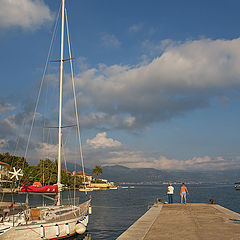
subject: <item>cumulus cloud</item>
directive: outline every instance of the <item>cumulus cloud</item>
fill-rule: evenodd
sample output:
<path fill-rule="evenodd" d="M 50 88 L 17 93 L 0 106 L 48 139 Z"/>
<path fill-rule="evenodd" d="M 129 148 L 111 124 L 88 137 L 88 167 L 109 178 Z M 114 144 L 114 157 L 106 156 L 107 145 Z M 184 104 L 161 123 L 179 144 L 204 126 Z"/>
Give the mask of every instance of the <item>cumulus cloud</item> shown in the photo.
<path fill-rule="evenodd" d="M 101 39 L 103 46 L 108 47 L 118 47 L 122 44 L 121 43 L 117 38 L 115 35 L 111 34 L 104 33 L 101 35 Z"/>
<path fill-rule="evenodd" d="M 82 128 L 139 130 L 149 127 L 153 123 L 169 120 L 186 114 L 197 109 L 210 107 L 213 100 L 218 100 L 220 104 L 228 104 L 233 94 L 239 90 L 240 84 L 240 39 L 224 40 L 201 39 L 182 43 L 172 43 L 166 42 L 162 46 L 160 55 L 151 61 L 133 66 L 119 65 L 108 66 L 101 64 L 94 68 L 85 67 L 81 73 L 76 76 L 77 97 L 81 107 L 80 122 Z M 230 160 L 220 157 L 212 158 L 208 156 L 182 160 L 170 159 L 166 156 L 152 156 L 137 150 L 129 149 L 117 140 L 110 138 L 103 131 L 92 139 L 88 139 L 85 147 L 87 156 L 94 165 L 98 160 L 101 164 L 120 164 L 130 167 L 153 167 L 161 169 L 217 169 L 234 167 L 234 164 L 239 163 L 239 159 Z M 2 121 L 2 129 L 14 129 L 16 123 L 9 118 Z M 72 102 L 65 102 L 64 110 L 66 116 L 71 115 L 67 112 L 71 110 Z M 66 83 L 64 89 L 71 89 L 70 83 Z M 73 121 L 69 117 L 69 123 Z M 1 134 L 0 138 L 4 138 Z"/>
<path fill-rule="evenodd" d="M 24 29 L 34 29 L 38 27 L 44 23 L 53 19 L 52 14 L 48 6 L 41 0 L 19 0 L 15 1 L 9 0 L 0 0 L 0 6 L 1 4 L 0 13 L 0 27 L 8 28 L 11 27 L 20 27 Z"/>
<path fill-rule="evenodd" d="M 80 98 L 87 103 L 81 111 L 85 113 L 93 112 L 97 116 L 101 116 L 98 123 L 96 120 L 93 124 L 103 124 L 103 120 L 110 127 L 125 129 L 142 129 L 149 126 L 151 123 L 165 121 L 177 117 L 182 116 L 194 110 L 211 106 L 212 100 L 216 100 L 225 99 L 224 102 L 231 98 L 233 92 L 239 90 L 240 84 L 240 70 L 239 66 L 240 58 L 240 39 L 226 40 L 221 40 L 201 39 L 203 40 L 189 41 L 182 43 L 174 43 L 164 42 L 164 50 L 160 56 L 149 62 L 143 65 L 129 66 L 125 65 L 123 66 L 119 65 L 107 66 L 102 64 L 95 68 L 88 69 L 77 76 L 76 81 L 76 85 L 81 93 Z M 115 121 L 108 121 L 114 117 Z"/>
<path fill-rule="evenodd" d="M 58 145 L 56 145 L 45 143 L 41 143 L 35 150 L 39 157 L 39 159 L 41 159 L 43 155 L 44 156 L 47 158 L 52 159 L 57 159 L 58 147 Z"/>
<path fill-rule="evenodd" d="M 0 151 L 3 151 L 7 149 L 8 148 L 8 144 L 6 140 L 4 139 L 0 139 Z"/>
<path fill-rule="evenodd" d="M 212 158 L 208 156 L 198 157 L 193 157 L 192 159 L 184 160 L 168 159 L 168 158 L 164 156 L 160 156 L 159 159 L 154 160 L 153 164 L 156 164 L 158 169 L 164 169 L 169 170 L 173 169 L 180 170 L 222 170 L 229 169 L 233 168 L 236 164 L 237 159 L 233 160 L 225 159 L 223 157 L 219 156 L 215 158 Z"/>
<path fill-rule="evenodd" d="M 101 165 L 105 165 L 109 166 L 114 165 L 120 165 L 125 166 L 131 168 L 153 168 L 161 170 L 184 170 L 189 171 L 193 170 L 198 171 L 205 170 L 203 171 L 214 170 L 226 170 L 236 168 L 240 163 L 240 157 L 236 157 L 235 159 L 226 159 L 221 156 L 216 157 L 212 158 L 208 156 L 198 157 L 193 157 L 192 159 L 182 160 L 174 159 L 170 159 L 165 156 L 151 157 L 151 154 L 147 155 L 143 152 L 138 150 L 128 149 L 125 146 L 117 150 L 111 150 L 107 152 L 99 151 L 91 154 L 92 159 L 90 160 L 100 163 Z"/>
<path fill-rule="evenodd" d="M 83 147 L 85 159 L 87 159 L 87 165 L 92 167 L 96 165 L 96 164 L 105 165 L 112 165 L 119 164 L 124 165 L 129 163 L 130 162 L 134 162 L 136 163 L 139 159 L 139 155 L 137 151 L 132 151 L 119 141 L 115 139 L 107 137 L 107 133 L 106 132 L 102 132 L 97 134 L 94 138 L 90 139 L 87 140 L 85 145 Z"/>
<path fill-rule="evenodd" d="M 153 56 L 158 56 L 164 52 L 167 48 L 175 46 L 181 44 L 169 39 L 164 39 L 166 40 L 162 40 L 159 44 L 156 44 L 149 40 L 144 40 L 141 45 L 142 45 L 143 50 L 146 50 L 148 54 L 148 55 Z"/>
<path fill-rule="evenodd" d="M 6 118 L 1 121 L 0 122 L 0 137 L 3 138 L 9 136 L 15 136 L 17 129 L 18 131 L 18 126 L 16 124 L 11 118 Z"/>
<path fill-rule="evenodd" d="M 14 106 L 13 106 L 10 104 L 4 103 L 0 103 L 0 116 L 2 116 L 4 114 L 9 112 L 10 111 L 14 110 Z"/>
<path fill-rule="evenodd" d="M 15 114 L 11 115 L 11 111 L 15 109 L 16 108 L 12 105 L 7 103 L 2 103 L 4 102 L 0 103 L 0 138 L 6 138 L 4 137 L 15 135 L 17 129 L 17 125 L 15 121 L 14 120 L 14 115 Z"/>
<path fill-rule="evenodd" d="M 142 151 L 138 149 L 130 148 L 116 140 L 117 139 L 107 138 L 106 132 L 98 133 L 93 139 L 88 139 L 86 145 L 83 146 L 84 150 L 85 156 L 88 160 L 87 164 L 91 166 L 98 164 L 105 166 L 120 165 L 125 166 L 131 168 L 153 168 L 161 170 L 185 170 L 187 171 L 194 170 L 198 171 L 203 170 L 203 171 L 210 170 L 226 170 L 236 168 L 240 163 L 240 157 L 237 157 L 230 159 L 225 158 L 221 156 L 213 157 L 207 156 L 195 156 L 190 159 L 178 160 L 180 159 L 171 159 L 166 156 L 159 154 L 151 152 Z"/>
<path fill-rule="evenodd" d="M 126 125 L 126 126 L 131 127 L 133 126 L 136 119 L 134 118 L 136 117 L 129 117 L 125 119 L 124 122 Z"/>
<path fill-rule="evenodd" d="M 87 145 L 96 149 L 99 148 L 107 148 L 120 147 L 122 144 L 118 141 L 111 138 L 107 138 L 107 133 L 105 132 L 101 133 L 99 133 L 92 139 L 87 139 Z"/>

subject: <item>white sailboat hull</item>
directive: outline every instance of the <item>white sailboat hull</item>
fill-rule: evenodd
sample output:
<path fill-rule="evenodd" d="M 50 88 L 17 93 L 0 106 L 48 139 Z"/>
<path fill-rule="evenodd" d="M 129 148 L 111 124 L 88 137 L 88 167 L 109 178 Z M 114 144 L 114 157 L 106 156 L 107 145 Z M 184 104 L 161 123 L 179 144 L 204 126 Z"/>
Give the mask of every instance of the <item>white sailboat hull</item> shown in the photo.
<path fill-rule="evenodd" d="M 18 240 L 25 240 L 29 239 L 33 240 L 48 239 L 48 240 L 53 239 L 59 239 L 71 236 L 77 234 L 76 230 L 78 229 L 82 230 L 82 234 L 86 231 L 86 227 L 88 222 L 88 215 L 87 215 L 83 217 L 85 218 L 79 218 L 62 221 L 54 223 L 41 224 L 34 224 L 11 227 L 3 233 L 0 237 L 1 240 L 7 240 L 11 239 Z M 0 228 L 3 227 L 0 224 Z M 80 227 L 77 225 L 81 225 Z"/>
<path fill-rule="evenodd" d="M 49 220 L 45 215 L 45 219 L 33 220 L 28 222 L 24 224 L 24 219 L 20 217 L 18 221 L 16 214 L 14 217 L 15 219 L 13 222 L 13 215 L 10 215 L 8 221 L 4 221 L 3 223 L 0 223 L 0 240 L 38 240 L 43 239 L 47 240 L 54 239 L 60 239 L 71 236 L 75 234 L 83 234 L 86 230 L 89 218 L 88 213 L 88 209 L 90 202 L 90 200 L 79 207 L 74 206 L 74 211 L 71 211 L 71 207 L 65 207 L 56 208 L 52 211 L 48 211 L 45 209 L 41 210 L 48 213 L 47 216 L 51 216 L 55 214 L 55 219 Z"/>

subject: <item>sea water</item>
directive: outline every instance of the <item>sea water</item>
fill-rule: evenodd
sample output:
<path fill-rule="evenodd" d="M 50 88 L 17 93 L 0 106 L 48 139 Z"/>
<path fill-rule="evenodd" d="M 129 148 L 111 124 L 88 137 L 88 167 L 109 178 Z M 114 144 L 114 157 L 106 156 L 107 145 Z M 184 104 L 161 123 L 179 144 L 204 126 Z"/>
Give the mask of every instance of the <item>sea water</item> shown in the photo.
<path fill-rule="evenodd" d="M 120 235 L 148 210 L 157 199 L 161 199 L 163 203 L 167 201 L 167 196 L 166 191 L 167 185 L 158 184 L 160 185 L 135 185 L 135 188 L 120 189 L 116 190 L 94 191 L 87 194 L 92 196 L 92 202 L 93 212 L 89 220 L 88 233 L 92 240 L 101 240 L 99 239 L 111 240 L 115 239 Z M 187 199 L 187 203 L 210 203 L 210 199 L 214 199 L 220 205 L 236 212 L 240 213 L 240 191 L 236 191 L 233 185 L 207 184 L 195 184 L 193 185 L 187 185 L 189 192 Z M 180 185 L 173 185 L 175 188 L 174 199 L 174 203 L 180 203 Z M 80 237 L 74 239 L 81 239 Z M 84 194 L 81 193 L 77 195 Z"/>
<path fill-rule="evenodd" d="M 163 203 L 167 201 L 167 190 L 166 192 L 167 185 L 160 184 L 158 185 L 135 185 L 134 188 L 123 188 L 116 190 L 103 190 L 88 192 L 87 195 L 83 192 L 76 191 L 75 195 L 84 201 L 91 196 L 92 200 L 92 214 L 89 218 L 89 223 L 87 229 L 87 233 L 85 237 L 80 236 L 70 238 L 73 240 L 78 240 L 82 239 L 87 240 L 98 240 L 102 239 L 107 240 L 111 240 L 115 239 L 119 236 L 126 230 L 140 217 L 150 208 L 157 199 L 161 199 Z M 210 199 L 214 199 L 217 204 L 234 211 L 240 213 L 240 191 L 236 191 L 233 185 L 213 184 L 195 184 L 190 185 L 186 184 L 189 191 L 187 198 L 187 203 L 210 203 Z M 175 189 L 174 197 L 174 203 L 180 203 L 180 185 L 173 185 Z M 29 201 L 37 205 L 41 204 L 41 196 L 30 196 Z M 63 191 L 63 198 L 73 197 L 74 195 L 73 191 Z M 20 196 L 21 200 L 24 201 L 25 196 Z"/>

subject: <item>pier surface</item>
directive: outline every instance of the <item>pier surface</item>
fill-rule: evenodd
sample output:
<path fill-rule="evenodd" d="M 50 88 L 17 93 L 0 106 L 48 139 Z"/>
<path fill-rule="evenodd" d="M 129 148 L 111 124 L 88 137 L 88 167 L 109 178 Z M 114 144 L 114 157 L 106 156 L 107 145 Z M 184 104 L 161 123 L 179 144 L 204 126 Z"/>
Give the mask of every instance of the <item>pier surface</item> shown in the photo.
<path fill-rule="evenodd" d="M 240 214 L 236 213 L 217 204 L 203 204 L 198 203 L 194 204 L 165 204 L 167 205 L 160 204 L 156 204 L 150 209 L 128 229 L 116 239 L 119 240 L 176 240 L 180 239 L 189 240 L 230 240 L 240 239 Z"/>

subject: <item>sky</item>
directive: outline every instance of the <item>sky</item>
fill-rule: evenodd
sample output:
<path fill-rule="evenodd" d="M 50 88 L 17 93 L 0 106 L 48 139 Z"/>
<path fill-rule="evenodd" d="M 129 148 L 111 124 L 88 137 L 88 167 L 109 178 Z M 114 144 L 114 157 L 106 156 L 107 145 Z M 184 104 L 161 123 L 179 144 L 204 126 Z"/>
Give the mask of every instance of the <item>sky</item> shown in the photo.
<path fill-rule="evenodd" d="M 200 0 L 167 1 L 157 0 L 67 0 L 66 4 L 72 50 L 75 83 L 84 160 L 86 167 L 113 165 L 121 165 L 133 168 L 154 168 L 164 170 L 223 170 L 240 168 L 240 48 L 240 2 L 236 0 Z M 24 156 L 39 86 L 43 77 L 44 69 L 60 5 L 60 0 L 0 0 L 0 48 L 1 52 L 0 65 L 1 92 L 0 99 L 0 153 L 4 152 Z M 45 76 L 43 88 L 47 93 L 42 93 L 34 124 L 38 130 L 32 132 L 26 160 L 34 165 L 44 154 L 53 160 L 57 157 L 57 149 L 56 130 L 42 130 L 42 125 L 55 126 L 57 122 L 57 99 L 59 68 L 58 63 L 49 63 Z M 74 123 L 74 107 L 71 93 L 72 87 L 69 66 L 66 66 L 64 76 L 63 126 Z M 49 60 L 58 60 L 60 53 L 60 38 L 58 23 Z M 73 154 L 73 137 L 69 137 L 71 130 L 66 130 L 67 136 L 64 141 L 71 143 L 65 150 L 70 156 L 70 162 L 80 154 Z M 48 116 L 43 118 L 43 111 Z M 69 57 L 67 50 L 64 56 Z"/>

